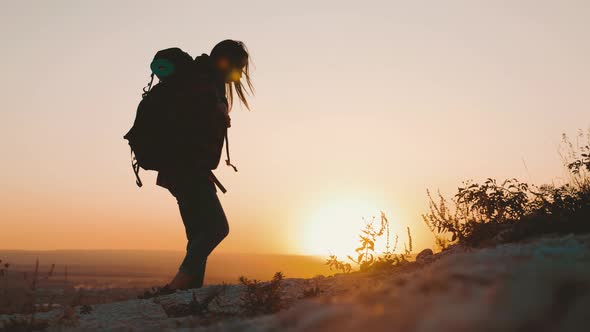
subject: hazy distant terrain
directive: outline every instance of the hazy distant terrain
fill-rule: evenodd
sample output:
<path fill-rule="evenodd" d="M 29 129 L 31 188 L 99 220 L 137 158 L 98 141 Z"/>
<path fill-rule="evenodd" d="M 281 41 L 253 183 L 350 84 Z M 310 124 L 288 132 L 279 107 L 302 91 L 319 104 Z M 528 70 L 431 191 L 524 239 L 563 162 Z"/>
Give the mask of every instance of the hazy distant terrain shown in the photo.
<path fill-rule="evenodd" d="M 147 287 L 167 282 L 170 277 L 175 274 L 185 253 L 178 251 L 107 250 L 65 250 L 43 251 L 0 250 L 0 259 L 11 264 L 9 272 L 12 276 L 26 272 L 31 274 L 34 269 L 36 259 L 39 259 L 41 275 L 48 272 L 52 264 L 56 264 L 52 280 L 65 280 L 65 270 L 67 265 L 67 278 L 70 283 L 88 287 L 97 286 L 124 287 L 130 286 L 139 287 Z M 215 253 L 209 257 L 205 283 L 211 284 L 224 282 L 231 283 L 236 283 L 239 276 L 243 275 L 252 278 L 269 280 L 275 272 L 280 271 L 289 277 L 311 277 L 318 274 L 329 274 L 330 272 L 324 264 L 323 258 L 311 256 L 268 254 L 249 254 Z"/>

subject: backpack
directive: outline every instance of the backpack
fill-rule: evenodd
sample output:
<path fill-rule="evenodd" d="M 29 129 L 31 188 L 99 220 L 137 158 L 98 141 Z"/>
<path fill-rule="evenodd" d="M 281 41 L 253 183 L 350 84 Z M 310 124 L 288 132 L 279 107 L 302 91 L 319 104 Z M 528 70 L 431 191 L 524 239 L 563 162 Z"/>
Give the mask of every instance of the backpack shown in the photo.
<path fill-rule="evenodd" d="M 152 71 L 151 80 L 147 87 L 143 89 L 142 99 L 137 107 L 136 118 L 130 130 L 124 135 L 124 139 L 128 140 L 131 152 L 131 163 L 136 179 L 136 183 L 140 188 L 143 184 L 139 176 L 139 168 L 158 171 L 173 168 L 179 161 L 187 164 L 194 159 L 195 150 L 183 134 L 187 133 L 186 123 L 194 122 L 194 118 L 186 118 L 187 109 L 193 110 L 196 104 L 207 102 L 205 96 L 187 93 L 186 87 L 200 77 L 204 77 L 202 65 L 197 65 L 190 55 L 177 48 L 169 48 L 156 53 L 150 67 Z M 227 138 L 227 130 L 225 135 L 227 158 L 226 163 L 236 169 L 231 163 L 229 157 L 229 148 Z M 218 157 L 216 162 L 209 162 L 206 167 L 212 169 L 217 168 Z M 152 87 L 154 76 L 157 76 L 160 82 Z M 215 183 L 225 192 L 218 180 L 213 176 Z"/>

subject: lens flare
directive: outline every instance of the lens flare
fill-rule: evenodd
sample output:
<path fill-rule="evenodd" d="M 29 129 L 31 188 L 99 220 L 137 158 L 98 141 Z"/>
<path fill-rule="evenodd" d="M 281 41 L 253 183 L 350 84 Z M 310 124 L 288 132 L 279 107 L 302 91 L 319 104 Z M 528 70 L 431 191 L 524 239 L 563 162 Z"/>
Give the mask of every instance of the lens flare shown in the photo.
<path fill-rule="evenodd" d="M 217 62 L 217 64 L 218 68 L 222 70 L 226 70 L 229 66 L 229 61 L 225 58 L 220 58 Z"/>
<path fill-rule="evenodd" d="M 242 73 L 240 70 L 232 70 L 232 72 L 230 74 L 230 79 L 235 82 L 239 81 L 241 79 Z"/>

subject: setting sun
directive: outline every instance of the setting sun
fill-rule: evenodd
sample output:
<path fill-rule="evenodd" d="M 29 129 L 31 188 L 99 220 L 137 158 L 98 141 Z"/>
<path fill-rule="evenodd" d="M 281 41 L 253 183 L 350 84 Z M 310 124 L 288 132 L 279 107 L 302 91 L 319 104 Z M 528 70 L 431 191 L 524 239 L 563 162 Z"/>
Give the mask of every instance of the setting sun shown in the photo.
<path fill-rule="evenodd" d="M 353 199 L 342 199 L 344 200 L 335 201 L 320 207 L 311 213 L 308 220 L 304 225 L 300 242 L 302 247 L 301 251 L 309 254 L 326 256 L 331 253 L 343 258 L 348 254 L 352 254 L 358 242 L 358 235 L 365 224 L 364 220 L 369 221 L 373 217 L 377 218 L 380 214 L 380 209 L 369 203 Z"/>

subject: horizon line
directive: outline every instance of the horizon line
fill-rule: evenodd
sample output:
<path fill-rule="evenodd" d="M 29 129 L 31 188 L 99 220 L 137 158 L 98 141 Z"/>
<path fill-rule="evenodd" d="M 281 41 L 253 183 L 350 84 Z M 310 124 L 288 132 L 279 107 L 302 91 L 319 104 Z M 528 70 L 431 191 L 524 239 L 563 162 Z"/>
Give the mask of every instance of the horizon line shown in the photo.
<path fill-rule="evenodd" d="M 91 251 L 100 252 L 111 251 L 146 252 L 165 252 L 182 253 L 186 252 L 181 250 L 161 249 L 10 249 L 0 248 L 0 252 L 5 252 L 9 251 L 16 252 L 53 252 L 66 251 L 64 252 L 82 251 L 93 252 Z M 247 255 L 264 255 L 287 256 L 294 256 L 317 257 L 324 257 L 320 254 L 312 254 L 290 253 L 275 253 L 253 252 L 249 252 L 222 251 L 214 253 L 216 254 Z"/>

